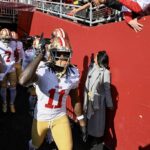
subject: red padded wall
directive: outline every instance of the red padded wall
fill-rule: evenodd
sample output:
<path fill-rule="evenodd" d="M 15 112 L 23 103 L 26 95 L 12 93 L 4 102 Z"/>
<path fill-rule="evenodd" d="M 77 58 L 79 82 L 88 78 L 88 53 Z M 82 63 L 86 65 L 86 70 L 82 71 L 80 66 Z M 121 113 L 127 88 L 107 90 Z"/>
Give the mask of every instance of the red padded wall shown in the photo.
<path fill-rule="evenodd" d="M 82 91 L 86 75 L 87 69 L 90 59 L 91 54 L 104 49 L 108 52 L 110 59 L 110 68 L 112 75 L 112 91 L 115 108 L 114 112 L 109 112 L 108 120 L 109 124 L 106 136 L 106 142 L 108 146 L 117 150 L 138 150 L 140 146 L 146 148 L 147 145 L 150 144 L 150 116 L 150 96 L 149 92 L 150 84 L 150 37 L 149 39 L 150 31 L 150 16 L 142 18 L 139 22 L 144 25 L 143 31 L 137 33 L 133 31 L 130 27 L 125 24 L 125 22 L 111 23 L 94 27 L 87 27 L 82 25 L 76 24 L 67 20 L 57 18 L 53 16 L 49 16 L 40 12 L 35 12 L 33 15 L 31 27 L 29 32 L 31 35 L 36 34 L 45 33 L 45 37 L 49 37 L 51 32 L 55 28 L 62 27 L 68 32 L 71 42 L 73 50 L 73 55 L 72 62 L 78 66 L 80 70 L 81 74 L 81 81 L 82 85 L 79 90 Z M 81 93 L 81 98 L 83 99 L 82 92 Z M 26 28 L 24 25 L 24 29 Z"/>
<path fill-rule="evenodd" d="M 18 33 L 20 37 L 24 36 L 24 35 L 29 33 L 30 31 L 32 21 L 33 13 L 33 12 L 24 11 L 20 11 L 18 14 L 18 20 L 17 33 Z"/>

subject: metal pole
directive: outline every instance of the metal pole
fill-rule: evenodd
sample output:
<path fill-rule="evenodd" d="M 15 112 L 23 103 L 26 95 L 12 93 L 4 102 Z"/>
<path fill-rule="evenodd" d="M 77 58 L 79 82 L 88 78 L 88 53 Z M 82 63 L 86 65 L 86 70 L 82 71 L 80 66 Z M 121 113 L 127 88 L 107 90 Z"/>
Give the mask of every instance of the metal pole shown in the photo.
<path fill-rule="evenodd" d="M 62 18 L 62 0 L 60 0 L 60 18 Z"/>
<path fill-rule="evenodd" d="M 92 12 L 92 6 L 91 4 L 89 10 L 90 8 L 90 15 L 89 13 L 90 21 L 90 26 L 92 26 L 92 21 L 93 17 Z"/>

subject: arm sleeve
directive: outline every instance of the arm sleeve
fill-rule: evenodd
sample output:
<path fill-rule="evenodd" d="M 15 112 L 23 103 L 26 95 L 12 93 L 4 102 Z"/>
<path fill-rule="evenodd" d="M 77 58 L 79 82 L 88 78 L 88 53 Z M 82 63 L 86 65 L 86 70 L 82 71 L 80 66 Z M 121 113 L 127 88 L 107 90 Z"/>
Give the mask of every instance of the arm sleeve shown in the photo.
<path fill-rule="evenodd" d="M 110 79 L 110 74 L 109 70 L 105 70 L 104 75 L 104 88 L 105 92 L 106 104 L 107 107 L 113 107 L 113 105 L 111 93 Z"/>
<path fill-rule="evenodd" d="M 130 12 L 123 12 L 123 16 L 124 20 L 128 23 L 132 20 L 132 13 Z"/>

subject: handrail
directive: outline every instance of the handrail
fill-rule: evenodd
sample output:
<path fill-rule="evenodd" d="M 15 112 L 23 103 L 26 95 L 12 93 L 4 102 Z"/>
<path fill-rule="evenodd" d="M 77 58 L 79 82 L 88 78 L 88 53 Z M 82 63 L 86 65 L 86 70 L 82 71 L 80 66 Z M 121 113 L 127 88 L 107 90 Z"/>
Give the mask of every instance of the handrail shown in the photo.
<path fill-rule="evenodd" d="M 36 10 L 38 10 L 48 14 L 58 16 L 58 17 L 71 20 L 75 22 L 79 22 L 87 25 L 92 26 L 99 24 L 103 24 L 108 22 L 119 21 L 118 19 L 120 16 L 120 12 L 113 9 L 109 8 L 104 5 L 100 5 L 99 7 L 92 7 L 92 5 L 88 8 L 90 9 L 83 10 L 77 13 L 73 16 L 70 16 L 68 13 L 75 8 L 78 8 L 82 6 L 78 5 L 68 4 L 62 2 L 62 0 L 59 1 L 61 2 L 55 2 L 43 0 L 1 0 L 0 2 L 5 2 L 18 3 L 27 4 L 35 6 Z"/>
<path fill-rule="evenodd" d="M 73 10 L 74 8 L 78 8 L 82 6 L 77 5 L 62 3 L 62 1 L 58 2 L 52 2 L 41 0 L 36 0 L 36 2 L 34 2 L 35 6 L 36 6 L 37 10 L 44 12 L 48 14 L 59 16 L 61 18 L 65 18 L 71 20 L 75 22 L 80 22 L 85 24 L 89 24 L 91 26 L 99 24 L 103 24 L 109 22 L 115 21 L 119 21 L 118 18 L 120 14 L 120 12 L 113 9 L 109 8 L 104 5 L 100 5 L 98 9 L 98 7 L 92 7 L 92 4 L 89 9 L 83 10 L 79 12 L 75 15 L 74 16 L 70 16 L 68 15 L 69 11 Z"/>
<path fill-rule="evenodd" d="M 32 2 L 34 1 L 28 0 L 0 0 L 0 23 L 17 23 L 17 19 L 18 9 L 31 10 L 32 10 L 33 7 L 34 9 L 33 4 Z"/>

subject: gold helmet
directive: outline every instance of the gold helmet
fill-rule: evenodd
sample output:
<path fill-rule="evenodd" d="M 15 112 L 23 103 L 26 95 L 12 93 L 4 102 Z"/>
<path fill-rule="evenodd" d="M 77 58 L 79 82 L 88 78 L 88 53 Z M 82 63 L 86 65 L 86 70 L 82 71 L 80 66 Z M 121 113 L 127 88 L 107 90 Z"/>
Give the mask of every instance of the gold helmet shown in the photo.
<path fill-rule="evenodd" d="M 58 37 L 66 38 L 66 34 L 64 30 L 61 28 L 57 28 L 55 29 L 54 29 L 51 35 L 51 38 Z"/>
<path fill-rule="evenodd" d="M 11 31 L 11 38 L 14 40 L 18 40 L 18 35 L 15 31 Z"/>
<path fill-rule="evenodd" d="M 50 46 L 51 59 L 54 64 L 56 65 L 60 67 L 65 67 L 57 64 L 56 63 L 56 61 L 59 60 L 65 60 L 67 61 L 67 65 L 69 65 L 71 57 L 72 57 L 72 50 L 70 44 L 68 40 L 61 37 L 55 37 L 52 42 Z"/>
<path fill-rule="evenodd" d="M 11 33 L 9 29 L 5 28 L 3 28 L 2 30 L 1 28 L 0 35 L 0 39 L 1 39 L 5 40 L 6 38 L 6 40 L 11 39 Z"/>

